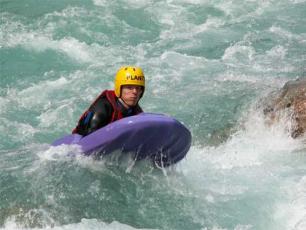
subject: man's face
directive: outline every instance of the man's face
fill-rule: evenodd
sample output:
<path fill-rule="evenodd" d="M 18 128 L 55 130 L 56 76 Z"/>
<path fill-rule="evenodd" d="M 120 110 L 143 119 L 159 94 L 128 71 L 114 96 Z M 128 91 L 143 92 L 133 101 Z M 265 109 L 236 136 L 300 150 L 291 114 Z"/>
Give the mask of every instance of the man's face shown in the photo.
<path fill-rule="evenodd" d="M 132 107 L 136 105 L 139 100 L 142 93 L 143 93 L 143 89 L 141 86 L 129 85 L 123 85 L 121 89 L 121 97 L 124 102 L 129 106 Z"/>

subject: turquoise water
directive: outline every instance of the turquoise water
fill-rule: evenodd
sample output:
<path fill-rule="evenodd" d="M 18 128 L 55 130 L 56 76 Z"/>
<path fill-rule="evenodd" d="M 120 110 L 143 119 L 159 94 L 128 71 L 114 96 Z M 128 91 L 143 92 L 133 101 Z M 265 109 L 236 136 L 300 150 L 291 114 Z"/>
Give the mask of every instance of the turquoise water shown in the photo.
<path fill-rule="evenodd" d="M 217 230 L 282 229 L 299 230 L 306 229 L 306 156 L 305 139 L 292 139 L 286 129 L 288 125 L 285 120 L 270 127 L 266 126 L 258 103 L 269 93 L 282 87 L 287 81 L 306 76 L 306 0 L 231 1 L 189 0 L 148 1 L 140 0 L 44 0 L 0 0 L 0 174 L 0 228 L 7 229 L 122 229 L 186 229 Z M 56 151 L 48 146 L 52 141 L 71 131 L 83 111 L 102 89 L 113 88 L 113 78 L 117 69 L 124 64 L 136 64 L 143 68 L 147 78 L 146 91 L 141 103 L 145 111 L 169 114 L 184 123 L 192 132 L 193 144 L 186 158 L 174 167 L 163 170 L 152 168 L 148 162 L 133 163 L 116 155 L 111 159 L 99 161 L 84 157 L 69 158 L 66 154 L 74 149 L 64 148 Z"/>

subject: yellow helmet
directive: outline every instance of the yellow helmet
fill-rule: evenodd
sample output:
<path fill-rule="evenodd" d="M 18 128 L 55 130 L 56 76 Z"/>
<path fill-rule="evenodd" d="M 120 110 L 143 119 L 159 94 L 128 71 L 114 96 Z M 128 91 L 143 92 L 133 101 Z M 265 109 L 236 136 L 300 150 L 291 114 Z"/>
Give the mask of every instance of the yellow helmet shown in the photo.
<path fill-rule="evenodd" d="M 144 93 L 145 85 L 145 77 L 141 68 L 134 66 L 122 66 L 118 71 L 115 77 L 115 95 L 118 97 L 120 97 L 121 91 L 121 87 L 124 85 L 134 85 L 141 86 L 143 87 L 143 91 Z M 141 97 L 143 94 L 142 92 L 142 94 Z"/>

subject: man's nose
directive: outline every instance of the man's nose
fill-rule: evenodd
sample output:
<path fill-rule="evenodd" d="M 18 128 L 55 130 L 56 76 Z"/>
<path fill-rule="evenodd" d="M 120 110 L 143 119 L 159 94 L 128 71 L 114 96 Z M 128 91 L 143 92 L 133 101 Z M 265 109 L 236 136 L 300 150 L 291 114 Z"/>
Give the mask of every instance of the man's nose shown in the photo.
<path fill-rule="evenodd" d="M 133 89 L 132 87 L 132 92 L 136 94 L 138 93 L 138 90 L 135 86 Z"/>

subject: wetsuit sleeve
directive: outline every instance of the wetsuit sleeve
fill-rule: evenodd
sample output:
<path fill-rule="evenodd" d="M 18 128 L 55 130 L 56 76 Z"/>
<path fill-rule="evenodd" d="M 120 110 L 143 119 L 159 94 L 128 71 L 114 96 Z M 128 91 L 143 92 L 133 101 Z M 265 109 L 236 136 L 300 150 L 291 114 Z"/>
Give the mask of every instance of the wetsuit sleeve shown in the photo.
<path fill-rule="evenodd" d="M 104 99 L 99 100 L 96 104 L 91 107 L 90 110 L 93 114 L 88 126 L 88 130 L 87 135 L 97 130 L 98 129 L 103 127 L 110 123 L 112 114 L 112 108 L 110 104 L 107 100 L 103 98 Z"/>
<path fill-rule="evenodd" d="M 95 104 L 90 107 L 86 116 L 79 123 L 77 132 L 82 135 L 85 136 L 101 128 L 110 123 L 112 116 L 112 110 L 113 110 L 111 105 L 107 100 L 106 98 L 100 98 Z"/>

